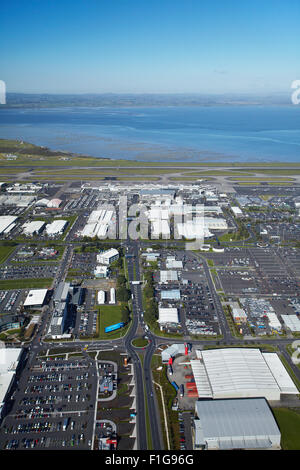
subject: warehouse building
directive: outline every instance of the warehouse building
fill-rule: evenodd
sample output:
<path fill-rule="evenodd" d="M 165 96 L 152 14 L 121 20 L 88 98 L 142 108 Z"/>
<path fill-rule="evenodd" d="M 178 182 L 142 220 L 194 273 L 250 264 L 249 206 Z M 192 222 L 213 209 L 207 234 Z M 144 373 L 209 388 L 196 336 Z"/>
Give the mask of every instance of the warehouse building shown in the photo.
<path fill-rule="evenodd" d="M 196 419 L 194 419 L 193 436 L 193 446 L 195 450 L 215 450 L 252 449 L 280 449 L 281 434 L 270 408 L 264 398 L 247 398 L 249 399 L 210 400 L 203 400 L 195 402 L 195 409 Z"/>
<path fill-rule="evenodd" d="M 0 348 L 0 418 L 2 415 L 6 397 L 9 392 L 11 387 L 21 358 L 22 350 L 21 348 Z"/>
<path fill-rule="evenodd" d="M 25 300 L 24 305 L 23 303 L 24 308 L 42 308 L 46 301 L 46 299 L 48 291 L 47 289 L 33 289 L 35 290 L 30 290 Z"/>
<path fill-rule="evenodd" d="M 81 237 L 87 237 L 94 238 L 92 237 L 104 238 L 108 230 L 109 226 L 113 221 L 114 211 L 110 210 L 102 209 L 98 210 L 92 211 L 87 221 L 87 223 L 81 233 Z"/>
<path fill-rule="evenodd" d="M 175 257 L 167 257 L 166 262 L 166 268 L 169 269 L 181 269 L 183 268 L 183 264 L 181 260 L 176 260 Z"/>
<path fill-rule="evenodd" d="M 37 235 L 41 233 L 46 225 L 44 221 L 30 221 L 32 222 L 27 222 L 22 225 L 24 235 L 29 236 Z"/>
<path fill-rule="evenodd" d="M 199 398 L 212 398 L 216 399 L 227 398 L 239 398 L 264 397 L 270 401 L 279 401 L 282 394 L 290 394 L 295 395 L 299 393 L 295 385 L 281 361 L 276 353 L 261 353 L 260 349 L 248 348 L 223 348 L 225 349 L 199 350 L 196 351 L 197 359 L 191 361 L 192 368 Z"/>
<path fill-rule="evenodd" d="M 118 250 L 117 250 L 113 248 L 110 249 L 105 251 L 97 255 L 97 262 L 101 264 L 108 265 L 115 261 L 119 258 L 119 254 Z"/>
<path fill-rule="evenodd" d="M 177 271 L 169 270 L 170 271 L 163 270 L 161 271 L 160 272 L 160 283 L 166 283 L 170 281 L 178 281 L 178 275 Z"/>
<path fill-rule="evenodd" d="M 169 289 L 171 290 L 167 290 L 161 291 L 161 299 L 164 300 L 172 300 L 177 301 L 175 300 L 180 300 L 181 296 L 180 294 L 180 290 L 178 289 Z"/>
<path fill-rule="evenodd" d="M 300 330 L 300 321 L 298 316 L 293 314 L 291 315 L 281 315 L 281 317 L 283 321 L 286 328 L 293 332 L 299 332 Z"/>
<path fill-rule="evenodd" d="M 68 223 L 67 221 L 63 220 L 55 220 L 51 223 L 46 225 L 46 232 L 48 236 L 54 236 L 61 235 L 64 231 Z"/>
<path fill-rule="evenodd" d="M 243 213 L 241 209 L 237 206 L 232 206 L 231 209 L 235 217 L 240 218 L 238 217 L 243 217 Z"/>
<path fill-rule="evenodd" d="M 177 355 L 184 355 L 185 353 L 185 344 L 183 343 L 179 343 L 177 344 L 173 344 L 165 349 L 161 352 L 162 363 L 168 363 L 170 358 L 173 357 L 175 357 Z"/>
<path fill-rule="evenodd" d="M 159 316 L 158 323 L 162 326 L 166 325 L 167 324 L 172 324 L 176 323 L 176 325 L 179 321 L 178 312 L 177 308 L 169 307 L 165 308 L 159 307 Z"/>
<path fill-rule="evenodd" d="M 11 231 L 16 224 L 14 223 L 17 218 L 16 216 L 7 216 L 3 215 L 5 216 L 0 216 L 0 235 L 8 232 Z"/>

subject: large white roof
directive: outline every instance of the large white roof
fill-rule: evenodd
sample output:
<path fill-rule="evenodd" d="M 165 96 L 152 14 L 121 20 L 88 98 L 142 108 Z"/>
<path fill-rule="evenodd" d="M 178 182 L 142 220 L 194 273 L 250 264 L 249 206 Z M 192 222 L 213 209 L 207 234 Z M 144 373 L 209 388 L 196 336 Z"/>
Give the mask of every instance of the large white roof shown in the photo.
<path fill-rule="evenodd" d="M 296 315 L 281 315 L 282 319 L 284 322 L 285 326 L 291 330 L 292 331 L 296 332 L 300 331 L 300 321 L 298 316 Z"/>
<path fill-rule="evenodd" d="M 269 400 L 280 400 L 280 393 L 298 393 L 297 388 L 293 385 L 287 372 L 284 367 L 280 367 L 281 363 L 276 353 L 262 354 L 259 349 L 249 348 L 226 348 L 222 349 L 217 349 L 197 351 L 198 360 L 191 361 L 192 366 L 199 397 L 226 398 L 231 398 L 263 396 Z"/>
<path fill-rule="evenodd" d="M 38 289 L 34 290 L 30 290 L 25 300 L 24 305 L 25 307 L 28 306 L 42 305 L 44 301 L 47 294 L 48 289 Z"/>
<path fill-rule="evenodd" d="M 163 308 L 159 307 L 159 317 L 158 322 L 161 323 L 178 323 L 178 312 L 177 308 Z"/>
<path fill-rule="evenodd" d="M 8 349 L 4 348 L 0 348 L 0 405 L 2 403 L 13 378 L 16 369 L 18 364 L 20 354 L 22 350 L 19 348 L 10 348 Z"/>
<path fill-rule="evenodd" d="M 16 216 L 9 216 L 3 215 L 5 216 L 0 216 L 0 234 L 4 232 L 4 231 L 10 227 L 17 218 Z"/>

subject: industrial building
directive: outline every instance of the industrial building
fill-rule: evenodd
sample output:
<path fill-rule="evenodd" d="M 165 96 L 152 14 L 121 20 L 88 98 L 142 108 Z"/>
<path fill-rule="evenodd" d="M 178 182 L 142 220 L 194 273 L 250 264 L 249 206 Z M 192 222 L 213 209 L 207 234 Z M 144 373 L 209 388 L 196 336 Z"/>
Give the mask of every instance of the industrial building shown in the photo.
<path fill-rule="evenodd" d="M 21 357 L 22 349 L 18 348 L 0 348 L 0 416 L 2 416 L 3 408 L 5 403 L 5 399 L 10 389 Z"/>
<path fill-rule="evenodd" d="M 64 231 L 68 223 L 67 221 L 63 220 L 55 220 L 51 223 L 46 225 L 46 229 L 45 229 L 48 236 L 54 236 L 61 235 Z"/>
<path fill-rule="evenodd" d="M 42 308 L 45 302 L 48 291 L 47 289 L 33 289 L 35 290 L 30 290 L 25 300 L 24 305 L 23 303 L 24 308 Z"/>
<path fill-rule="evenodd" d="M 170 271 L 163 270 L 161 271 L 160 272 L 160 283 L 166 283 L 169 281 L 178 281 L 178 275 L 177 271 L 169 270 Z"/>
<path fill-rule="evenodd" d="M 167 257 L 166 262 L 166 268 L 169 269 L 181 269 L 183 268 L 183 264 L 181 260 L 176 260 L 175 257 Z"/>
<path fill-rule="evenodd" d="M 177 355 L 184 355 L 185 353 L 185 344 L 181 343 L 177 343 L 179 344 L 173 344 L 165 349 L 161 352 L 162 363 L 168 363 L 171 357 L 175 357 Z"/>
<path fill-rule="evenodd" d="M 225 349 L 199 350 L 196 351 L 197 359 L 191 361 L 196 386 L 199 398 L 212 398 L 216 399 L 227 398 L 236 398 L 265 397 L 268 401 L 280 400 L 282 394 L 299 394 L 298 390 L 281 361 L 276 353 L 261 353 L 260 349 L 248 348 L 223 348 Z"/>
<path fill-rule="evenodd" d="M 15 222 L 17 218 L 16 216 L 9 216 L 3 215 L 5 216 L 0 216 L 0 235 L 7 233 L 9 233 L 15 226 L 16 225 Z"/>
<path fill-rule="evenodd" d="M 299 332 L 300 330 L 300 321 L 298 316 L 296 315 L 281 315 L 281 317 L 283 321 L 286 328 L 293 332 Z"/>
<path fill-rule="evenodd" d="M 28 207 L 35 199 L 33 196 L 15 195 L 9 194 L 7 193 L 0 196 L 0 205 L 9 206 L 14 206 L 24 208 Z"/>
<path fill-rule="evenodd" d="M 164 300 L 176 300 L 174 301 L 180 300 L 181 296 L 180 294 L 180 290 L 178 289 L 172 289 L 168 290 L 165 290 L 161 291 L 161 299 Z"/>
<path fill-rule="evenodd" d="M 241 209 L 237 206 L 232 206 L 231 209 L 235 217 L 240 218 L 238 217 L 243 217 L 243 213 Z"/>
<path fill-rule="evenodd" d="M 97 255 L 97 262 L 104 265 L 109 265 L 113 262 L 117 260 L 119 257 L 119 253 L 117 249 L 112 248 L 110 249 L 105 251 Z"/>
<path fill-rule="evenodd" d="M 87 221 L 87 223 L 81 233 L 81 237 L 87 237 L 94 238 L 92 237 L 104 238 L 112 221 L 113 221 L 114 211 L 110 210 L 100 209 L 102 210 L 98 210 L 92 211 Z"/>
<path fill-rule="evenodd" d="M 169 307 L 165 308 L 159 307 L 159 316 L 158 323 L 162 326 L 169 323 L 178 323 L 179 321 L 178 312 L 177 308 Z"/>
<path fill-rule="evenodd" d="M 210 400 L 204 400 L 196 401 L 195 406 L 195 415 L 193 431 L 193 446 L 195 450 L 215 450 L 252 449 L 280 449 L 281 434 L 270 408 L 264 398 L 248 398 L 246 399 Z"/>
<path fill-rule="evenodd" d="M 41 233 L 46 225 L 44 221 L 30 221 L 32 222 L 27 222 L 22 225 L 24 235 L 29 236 L 37 235 Z"/>

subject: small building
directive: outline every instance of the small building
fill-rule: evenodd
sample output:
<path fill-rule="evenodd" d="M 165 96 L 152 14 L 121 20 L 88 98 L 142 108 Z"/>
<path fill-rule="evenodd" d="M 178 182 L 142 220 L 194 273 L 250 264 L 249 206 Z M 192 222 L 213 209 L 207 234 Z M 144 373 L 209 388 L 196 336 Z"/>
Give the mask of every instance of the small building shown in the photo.
<path fill-rule="evenodd" d="M 1 315 L 0 318 L 0 333 L 7 330 L 20 328 L 23 325 L 24 321 L 24 316 L 18 315 Z"/>
<path fill-rule="evenodd" d="M 110 291 L 110 299 L 109 304 L 115 304 L 116 302 L 116 292 L 115 288 L 111 288 Z"/>
<path fill-rule="evenodd" d="M 243 216 L 243 213 L 241 209 L 237 206 L 232 206 L 231 209 L 235 217 L 239 218 Z"/>
<path fill-rule="evenodd" d="M 105 304 L 106 294 L 106 292 L 102 290 L 99 290 L 97 295 L 97 299 L 98 305 L 102 305 Z"/>
<path fill-rule="evenodd" d="M 108 268 L 107 266 L 103 266 L 97 265 L 94 271 L 94 276 L 97 278 L 107 278 L 108 276 Z"/>
<path fill-rule="evenodd" d="M 166 364 L 167 363 L 168 363 L 170 358 L 173 357 L 175 357 L 177 355 L 184 355 L 185 353 L 185 344 L 181 343 L 177 343 L 179 344 L 173 344 L 165 349 L 161 352 L 162 363 Z"/>
<path fill-rule="evenodd" d="M 270 408 L 264 398 L 245 398 L 247 399 L 205 400 L 196 401 L 195 406 L 195 415 L 193 431 L 193 448 L 196 450 L 228 450 L 239 449 L 243 450 L 248 449 L 280 449 L 281 434 Z"/>

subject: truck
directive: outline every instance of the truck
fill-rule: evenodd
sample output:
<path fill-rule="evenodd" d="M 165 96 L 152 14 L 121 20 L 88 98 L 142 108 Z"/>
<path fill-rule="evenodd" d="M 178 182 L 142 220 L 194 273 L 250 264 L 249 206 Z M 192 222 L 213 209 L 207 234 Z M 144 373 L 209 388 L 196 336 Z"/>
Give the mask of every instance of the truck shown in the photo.
<path fill-rule="evenodd" d="M 171 365 L 168 365 L 168 374 L 171 375 L 173 374 L 173 370 Z"/>
<path fill-rule="evenodd" d="M 180 389 L 179 388 L 175 381 L 171 382 L 171 385 L 175 388 L 176 392 Z"/>
<path fill-rule="evenodd" d="M 184 395 L 184 386 L 182 383 L 180 386 L 180 397 L 183 397 Z"/>
<path fill-rule="evenodd" d="M 66 431 L 67 428 L 70 420 L 70 418 L 65 418 L 63 424 L 62 430 L 65 431 Z"/>

